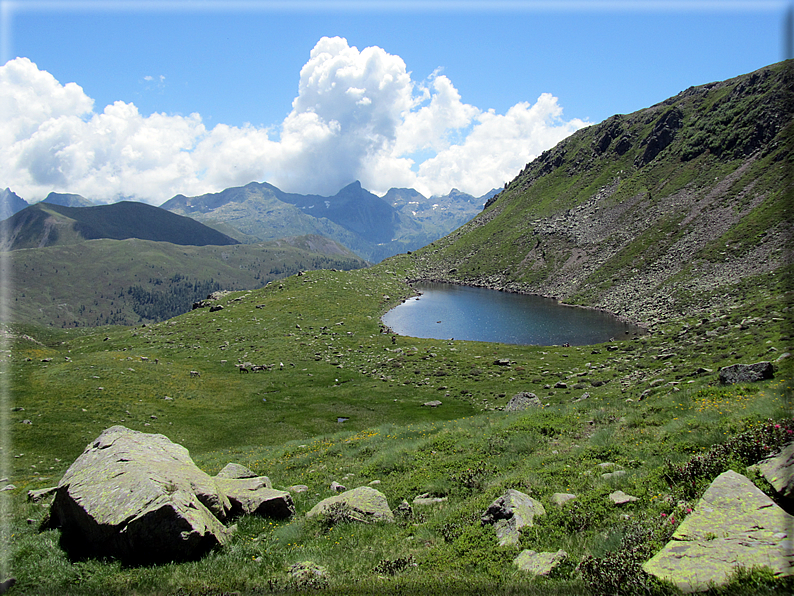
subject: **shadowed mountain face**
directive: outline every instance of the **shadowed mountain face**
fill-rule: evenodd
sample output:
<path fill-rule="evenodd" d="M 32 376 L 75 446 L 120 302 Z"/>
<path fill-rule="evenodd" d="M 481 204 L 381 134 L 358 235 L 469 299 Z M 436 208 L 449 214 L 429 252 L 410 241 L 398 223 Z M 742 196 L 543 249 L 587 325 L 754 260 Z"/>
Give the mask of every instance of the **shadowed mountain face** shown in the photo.
<path fill-rule="evenodd" d="M 0 192 L 0 221 L 6 219 L 16 213 L 27 207 L 28 203 L 13 192 L 8 187 Z"/>
<path fill-rule="evenodd" d="M 392 189 L 382 199 L 366 190 L 357 180 L 330 197 L 283 192 L 271 184 L 253 182 L 247 185 L 196 197 L 176 196 L 162 205 L 164 209 L 188 216 L 211 225 L 231 226 L 249 237 L 249 242 L 302 234 L 321 234 L 343 244 L 362 257 L 374 262 L 397 253 L 419 248 L 461 225 L 476 215 L 493 192 L 478 199 L 454 190 L 449 195 L 428 199 L 412 189 Z"/>
<path fill-rule="evenodd" d="M 69 207 L 52 204 L 39 203 L 26 208 L 0 223 L 0 231 L 3 241 L 2 250 L 11 250 L 77 243 L 85 240 L 104 238 L 120 240 L 134 238 L 184 245 L 222 245 L 239 244 L 235 240 L 190 218 L 177 215 L 157 207 L 135 202 L 121 202 L 116 204 L 91 207 Z"/>
<path fill-rule="evenodd" d="M 794 131 L 794 61 L 787 61 L 723 82 L 693 87 L 655 106 L 627 115 L 616 115 L 599 124 L 578 131 L 530 163 L 502 192 L 488 201 L 482 213 L 453 233 L 413 255 L 416 278 L 506 289 L 564 298 L 567 302 L 599 307 L 647 323 L 737 303 L 742 299 L 741 283 L 763 283 L 763 275 L 791 267 L 794 196 L 792 138 Z"/>

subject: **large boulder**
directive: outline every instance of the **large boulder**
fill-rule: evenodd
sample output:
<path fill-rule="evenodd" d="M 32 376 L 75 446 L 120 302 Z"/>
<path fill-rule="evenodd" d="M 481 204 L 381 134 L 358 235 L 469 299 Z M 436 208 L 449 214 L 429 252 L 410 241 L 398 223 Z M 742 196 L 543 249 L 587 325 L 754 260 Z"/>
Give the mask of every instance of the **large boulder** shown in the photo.
<path fill-rule="evenodd" d="M 362 486 L 325 499 L 316 504 L 306 515 L 309 518 L 326 513 L 333 505 L 340 503 L 347 506 L 353 520 L 366 523 L 370 523 L 379 521 L 394 522 L 394 516 L 388 505 L 385 495 L 379 491 L 369 486 Z"/>
<path fill-rule="evenodd" d="M 217 477 L 211 477 L 195 465 L 186 449 L 160 434 L 146 434 L 115 425 L 105 431 L 89 445 L 71 466 L 58 484 L 50 511 L 50 526 L 62 528 L 62 546 L 79 556 L 94 555 L 115 557 L 130 563 L 146 563 L 196 559 L 213 547 L 225 543 L 232 531 L 222 523 L 234 515 L 251 514 L 284 517 L 295 513 L 289 493 L 273 490 L 268 477 L 251 477 L 252 471 L 236 465 L 227 466 Z"/>
<path fill-rule="evenodd" d="M 518 544 L 520 528 L 527 526 L 532 526 L 534 517 L 540 515 L 545 515 L 545 510 L 540 502 L 525 494 L 514 489 L 509 489 L 492 503 L 481 518 L 482 525 L 494 525 L 495 530 L 501 546 Z"/>
<path fill-rule="evenodd" d="M 209 549 L 226 541 L 231 532 L 222 523 L 231 508 L 229 500 L 218 488 L 213 478 L 196 467 L 187 450 L 161 434 L 147 434 L 114 425 L 92 442 L 69 468 L 59 483 L 50 511 L 51 525 L 62 528 L 62 545 L 81 554 L 111 556 L 133 562 L 151 562 L 190 559 L 200 556 Z"/>
<path fill-rule="evenodd" d="M 534 393 L 526 392 L 520 392 L 512 397 L 506 405 L 503 411 L 512 412 L 523 411 L 532 407 L 541 407 L 542 405 L 541 401 Z"/>
<path fill-rule="evenodd" d="M 714 480 L 689 516 L 682 522 L 667 545 L 643 566 L 644 571 L 676 584 L 683 592 L 705 591 L 711 585 L 719 586 L 725 584 L 738 567 L 767 566 L 777 575 L 794 575 L 794 518 L 779 507 L 747 478 L 731 470 L 722 474 Z"/>
<path fill-rule="evenodd" d="M 724 367 L 719 370 L 719 379 L 722 384 L 731 384 L 755 382 L 767 379 L 772 379 L 774 376 L 774 368 L 771 362 L 765 361 L 752 364 L 735 364 L 730 366 Z"/>

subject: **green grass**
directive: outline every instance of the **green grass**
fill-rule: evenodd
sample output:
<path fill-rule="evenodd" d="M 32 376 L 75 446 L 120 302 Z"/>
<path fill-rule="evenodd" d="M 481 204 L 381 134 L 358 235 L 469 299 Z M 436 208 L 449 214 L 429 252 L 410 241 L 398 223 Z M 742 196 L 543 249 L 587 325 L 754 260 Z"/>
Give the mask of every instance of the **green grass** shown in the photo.
<path fill-rule="evenodd" d="M 328 569 L 328 593 L 430 593 L 583 594 L 588 582 L 574 568 L 589 555 L 606 565 L 635 521 L 654 528 L 663 515 L 682 515 L 677 504 L 684 494 L 664 480 L 666 462 L 684 462 L 763 420 L 792 417 L 790 358 L 779 363 L 776 379 L 747 386 L 720 387 L 715 379 L 718 366 L 776 356 L 791 348 L 783 319 L 740 329 L 741 320 L 780 309 L 786 296 L 784 287 L 749 285 L 744 307 L 715 313 L 709 321 L 683 319 L 636 340 L 573 348 L 509 345 L 396 337 L 381 332 L 379 316 L 412 292 L 403 282 L 405 260 L 397 258 L 372 269 L 344 272 L 314 271 L 224 298 L 222 311 L 196 310 L 166 322 L 142 326 L 58 331 L 28 326 L 14 329 L 37 340 L 15 339 L 10 373 L 12 404 L 25 410 L 10 412 L 12 442 L 12 570 L 19 583 L 12 593 L 61 594 L 176 594 L 267 593 L 293 589 L 287 567 L 308 559 Z M 297 516 L 284 522 L 251 517 L 240 521 L 232 543 L 196 562 L 127 569 L 114 561 L 69 561 L 57 545 L 58 531 L 36 531 L 46 509 L 24 502 L 25 491 L 55 484 L 86 444 L 112 423 L 163 434 L 187 447 L 199 466 L 212 475 L 232 460 L 270 477 L 277 488 L 306 483 L 310 491 L 295 495 Z M 438 507 L 415 508 L 411 518 L 373 526 L 339 525 L 328 531 L 306 521 L 303 515 L 329 491 L 334 479 L 351 488 L 377 480 L 391 507 L 425 492 L 448 499 Z M 479 526 L 479 518 L 489 503 L 509 487 L 519 489 L 542 501 L 548 513 L 523 533 L 518 547 L 497 547 L 492 529 Z M 571 561 L 546 580 L 522 576 L 510 562 L 524 548 L 567 551 Z M 533 390 L 547 404 L 539 410 L 511 415 L 499 410 L 514 393 Z M 608 506 L 605 496 L 618 488 L 641 499 L 624 510 Z M 614 462 L 628 473 L 611 482 L 600 478 L 602 462 Z M 554 492 L 573 492 L 580 497 L 559 512 L 549 500 Z M 274 366 L 270 371 L 242 374 L 234 366 L 239 360 Z M 420 405 L 435 398 L 444 403 L 436 409 Z M 513 361 L 509 368 L 493 364 L 498 357 Z M 561 378 L 569 389 L 552 389 Z M 715 371 L 697 375 L 699 366 Z"/>

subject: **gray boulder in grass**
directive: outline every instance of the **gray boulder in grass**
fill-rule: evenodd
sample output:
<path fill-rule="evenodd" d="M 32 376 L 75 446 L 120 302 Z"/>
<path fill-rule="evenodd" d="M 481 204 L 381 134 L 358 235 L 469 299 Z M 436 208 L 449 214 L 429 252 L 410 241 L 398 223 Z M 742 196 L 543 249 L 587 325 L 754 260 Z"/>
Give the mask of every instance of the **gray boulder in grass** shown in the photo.
<path fill-rule="evenodd" d="M 362 486 L 322 500 L 318 503 L 306 514 L 307 519 L 324 513 L 337 503 L 342 503 L 349 507 L 351 515 L 354 521 L 369 523 L 381 521 L 394 522 L 393 513 L 390 509 L 385 495 L 379 491 L 369 486 Z"/>
<path fill-rule="evenodd" d="M 727 582 L 738 566 L 749 569 L 755 566 L 770 567 L 777 576 L 794 575 L 794 517 L 785 512 L 744 476 L 730 470 L 716 478 L 705 492 L 692 513 L 680 524 L 669 543 L 642 567 L 646 572 L 672 582 L 685 593 L 704 591 L 711 585 L 719 587 Z"/>
<path fill-rule="evenodd" d="M 736 364 L 721 368 L 719 371 L 719 379 L 722 384 L 732 384 L 757 382 L 762 380 L 774 378 L 774 366 L 769 361 L 764 361 L 752 364 Z"/>
<path fill-rule="evenodd" d="M 59 483 L 50 511 L 50 526 L 61 528 L 64 548 L 80 555 L 116 557 L 126 562 L 143 563 L 195 559 L 228 539 L 231 531 L 222 524 L 231 508 L 230 501 L 218 487 L 214 479 L 195 465 L 186 449 L 160 434 L 145 434 L 118 425 L 106 430 L 84 450 L 67 471 Z"/>
<path fill-rule="evenodd" d="M 508 489 L 504 494 L 491 503 L 481 519 L 482 525 L 493 525 L 501 546 L 518 544 L 520 536 L 519 532 L 522 527 L 533 525 L 534 516 L 545 515 L 545 509 L 540 502 L 525 494 L 514 489 Z"/>

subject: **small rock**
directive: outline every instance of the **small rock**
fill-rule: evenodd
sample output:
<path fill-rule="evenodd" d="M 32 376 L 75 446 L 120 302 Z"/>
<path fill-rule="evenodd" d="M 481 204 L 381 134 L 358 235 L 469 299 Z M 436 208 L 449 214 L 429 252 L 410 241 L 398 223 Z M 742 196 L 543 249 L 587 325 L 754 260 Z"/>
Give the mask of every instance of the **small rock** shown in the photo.
<path fill-rule="evenodd" d="M 423 403 L 423 406 L 429 407 L 433 407 L 434 408 L 439 406 L 442 405 L 442 402 L 438 400 L 433 400 Z"/>
<path fill-rule="evenodd" d="M 522 571 L 536 575 L 547 577 L 553 569 L 566 560 L 568 556 L 565 551 L 559 549 L 556 553 L 548 552 L 537 552 L 533 550 L 523 550 L 514 561 L 514 564 Z"/>
<path fill-rule="evenodd" d="M 520 392 L 512 397 L 503 410 L 509 412 L 523 411 L 531 407 L 541 407 L 542 405 L 541 401 L 534 393 L 528 392 Z"/>
<path fill-rule="evenodd" d="M 215 476 L 218 478 L 236 479 L 255 478 L 259 476 L 259 475 L 242 465 L 234 463 L 229 463 Z"/>
<path fill-rule="evenodd" d="M 551 502 L 561 508 L 564 504 L 577 498 L 577 495 L 569 493 L 554 493 L 551 497 Z"/>
<path fill-rule="evenodd" d="M 518 544 L 519 532 L 522 527 L 533 525 L 533 520 L 536 515 L 545 515 L 545 510 L 541 503 L 521 492 L 514 489 L 509 489 L 491 504 L 481 518 L 482 525 L 493 524 L 501 546 Z"/>
<path fill-rule="evenodd" d="M 601 477 L 606 480 L 616 479 L 625 476 L 626 472 L 623 470 L 615 470 L 617 471 L 602 474 Z"/>
<path fill-rule="evenodd" d="M 300 493 L 307 492 L 308 490 L 308 486 L 304 485 L 293 485 L 286 488 L 287 491 L 293 493 Z"/>
<path fill-rule="evenodd" d="M 413 504 L 417 506 L 423 506 L 432 505 L 440 503 L 447 501 L 447 497 L 433 497 L 428 493 L 424 493 L 419 495 L 413 499 Z"/>
<path fill-rule="evenodd" d="M 335 481 L 333 481 L 330 486 L 330 489 L 334 492 L 343 492 L 347 490 L 345 486 L 342 485 Z"/>
<path fill-rule="evenodd" d="M 616 505 L 621 505 L 639 500 L 638 498 L 627 494 L 619 490 L 612 493 L 607 497 Z"/>

